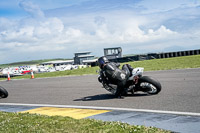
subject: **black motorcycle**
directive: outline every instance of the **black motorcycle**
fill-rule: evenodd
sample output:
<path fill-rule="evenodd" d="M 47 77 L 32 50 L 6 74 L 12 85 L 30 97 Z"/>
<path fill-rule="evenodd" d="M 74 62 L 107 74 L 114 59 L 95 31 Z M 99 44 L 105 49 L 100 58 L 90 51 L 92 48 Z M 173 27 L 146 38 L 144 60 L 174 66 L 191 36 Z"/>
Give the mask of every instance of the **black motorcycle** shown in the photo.
<path fill-rule="evenodd" d="M 128 94 L 129 92 L 133 95 L 135 94 L 133 93 L 140 91 L 145 92 L 151 95 L 153 95 L 158 94 L 161 90 L 162 87 L 161 86 L 160 82 L 153 78 L 148 76 L 142 76 L 144 68 L 140 67 L 136 68 L 135 67 L 132 71 L 132 75 L 129 78 L 125 86 L 125 94 Z M 111 84 L 106 76 L 103 72 L 104 71 L 99 71 L 99 75 L 98 79 L 101 84 L 102 82 L 103 87 L 108 91 L 115 95 L 116 95 L 118 91 L 117 89 L 117 85 Z"/>
<path fill-rule="evenodd" d="M 1 86 L 0 87 L 0 98 L 4 98 L 8 97 L 8 93 L 6 89 Z"/>

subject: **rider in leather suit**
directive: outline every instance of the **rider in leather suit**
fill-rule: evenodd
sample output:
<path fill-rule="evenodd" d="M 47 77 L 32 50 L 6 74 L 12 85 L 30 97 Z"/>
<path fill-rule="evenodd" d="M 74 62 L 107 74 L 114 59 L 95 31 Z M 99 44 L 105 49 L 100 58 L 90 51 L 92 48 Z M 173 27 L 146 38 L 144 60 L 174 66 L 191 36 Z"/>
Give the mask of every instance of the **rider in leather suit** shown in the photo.
<path fill-rule="evenodd" d="M 123 98 L 122 95 L 123 91 L 125 90 L 125 86 L 128 79 L 131 74 L 131 73 L 133 69 L 129 64 L 126 64 L 122 66 L 122 69 L 119 68 L 120 64 L 119 63 L 109 62 L 109 61 L 105 56 L 98 58 L 98 62 L 99 66 L 101 69 L 105 74 L 111 84 L 113 84 L 117 85 L 117 89 L 116 96 L 119 98 Z"/>

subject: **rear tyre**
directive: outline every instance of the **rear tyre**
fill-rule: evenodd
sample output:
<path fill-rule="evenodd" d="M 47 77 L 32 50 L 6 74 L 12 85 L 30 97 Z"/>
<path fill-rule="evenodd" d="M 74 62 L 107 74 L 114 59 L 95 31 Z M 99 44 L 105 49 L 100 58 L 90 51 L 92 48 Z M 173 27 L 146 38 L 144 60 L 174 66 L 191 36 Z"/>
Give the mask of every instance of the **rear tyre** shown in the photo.
<path fill-rule="evenodd" d="M 0 86 L 0 98 L 4 98 L 8 97 L 8 93 L 6 89 Z"/>
<path fill-rule="evenodd" d="M 151 77 L 147 76 L 142 76 L 144 77 L 139 78 L 139 82 L 138 83 L 139 87 L 141 90 L 142 91 L 147 92 L 149 94 L 153 95 L 158 94 L 161 90 L 162 87 L 161 86 L 160 82 L 156 80 Z"/>

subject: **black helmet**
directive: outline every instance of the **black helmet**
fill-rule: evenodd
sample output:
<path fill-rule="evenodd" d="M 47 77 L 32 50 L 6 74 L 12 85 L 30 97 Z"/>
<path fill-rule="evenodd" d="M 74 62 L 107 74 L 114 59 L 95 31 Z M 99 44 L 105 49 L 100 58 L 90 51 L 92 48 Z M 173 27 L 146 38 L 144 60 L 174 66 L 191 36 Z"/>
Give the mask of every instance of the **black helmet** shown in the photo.
<path fill-rule="evenodd" d="M 100 57 L 98 60 L 98 64 L 101 69 L 103 65 L 109 62 L 109 60 L 104 56 Z"/>

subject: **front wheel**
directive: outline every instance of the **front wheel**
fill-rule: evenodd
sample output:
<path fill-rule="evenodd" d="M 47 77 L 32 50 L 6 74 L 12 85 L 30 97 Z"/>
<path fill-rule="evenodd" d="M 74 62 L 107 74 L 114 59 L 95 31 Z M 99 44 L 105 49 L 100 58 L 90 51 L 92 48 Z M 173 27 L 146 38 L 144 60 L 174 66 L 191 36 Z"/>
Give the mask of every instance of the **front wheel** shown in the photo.
<path fill-rule="evenodd" d="M 6 89 L 0 86 L 0 98 L 6 98 L 8 95 L 8 93 Z"/>
<path fill-rule="evenodd" d="M 162 87 L 161 86 L 160 82 L 156 80 L 151 77 L 147 76 L 142 76 L 144 77 L 140 77 L 138 82 L 138 86 L 141 90 L 142 91 L 146 92 L 152 95 L 158 94 L 161 90 Z"/>

